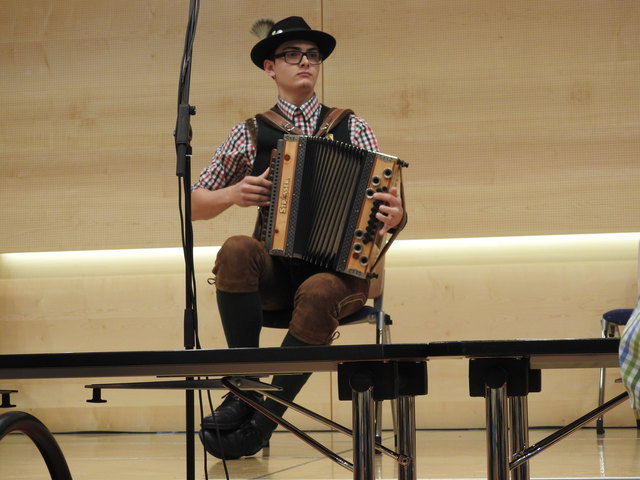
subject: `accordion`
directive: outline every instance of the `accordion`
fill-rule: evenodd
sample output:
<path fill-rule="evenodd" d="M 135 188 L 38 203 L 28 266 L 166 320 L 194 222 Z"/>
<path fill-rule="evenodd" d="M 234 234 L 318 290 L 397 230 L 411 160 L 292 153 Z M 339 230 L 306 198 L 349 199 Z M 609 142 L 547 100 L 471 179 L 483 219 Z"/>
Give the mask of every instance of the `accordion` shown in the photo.
<path fill-rule="evenodd" d="M 377 233 L 382 223 L 375 218 L 381 201 L 372 199 L 375 192 L 384 192 L 400 184 L 402 168 L 408 165 L 396 157 L 355 147 L 351 145 L 321 137 L 286 135 L 279 143 L 272 159 L 270 174 L 273 186 L 264 233 L 265 245 L 271 255 L 297 259 L 331 270 L 365 278 L 373 276 L 372 271 L 382 250 L 382 237 Z"/>

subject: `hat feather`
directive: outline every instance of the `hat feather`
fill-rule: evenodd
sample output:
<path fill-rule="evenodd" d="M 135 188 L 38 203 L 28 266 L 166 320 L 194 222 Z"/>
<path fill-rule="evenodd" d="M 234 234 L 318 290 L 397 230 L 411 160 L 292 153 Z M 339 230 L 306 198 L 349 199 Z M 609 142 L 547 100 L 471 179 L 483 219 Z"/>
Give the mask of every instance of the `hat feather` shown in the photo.
<path fill-rule="evenodd" d="M 272 19 L 258 19 L 253 25 L 250 31 L 255 35 L 261 40 L 267 38 L 272 28 L 275 23 Z"/>

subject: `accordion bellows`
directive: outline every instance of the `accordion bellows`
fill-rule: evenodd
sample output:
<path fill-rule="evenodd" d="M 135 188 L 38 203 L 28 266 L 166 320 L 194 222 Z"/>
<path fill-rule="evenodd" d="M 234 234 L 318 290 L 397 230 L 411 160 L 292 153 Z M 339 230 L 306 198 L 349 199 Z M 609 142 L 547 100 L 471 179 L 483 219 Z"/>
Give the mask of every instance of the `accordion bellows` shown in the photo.
<path fill-rule="evenodd" d="M 381 223 L 376 218 L 380 202 L 372 198 L 375 191 L 387 191 L 393 186 L 399 186 L 401 179 L 401 169 L 408 165 L 396 157 L 362 149 L 343 143 L 320 137 L 286 135 L 278 144 L 277 153 L 273 159 L 270 172 L 273 185 L 271 200 L 265 231 L 265 244 L 271 255 L 295 258 L 331 270 L 365 278 L 369 277 L 382 248 L 382 240 L 378 234 Z"/>

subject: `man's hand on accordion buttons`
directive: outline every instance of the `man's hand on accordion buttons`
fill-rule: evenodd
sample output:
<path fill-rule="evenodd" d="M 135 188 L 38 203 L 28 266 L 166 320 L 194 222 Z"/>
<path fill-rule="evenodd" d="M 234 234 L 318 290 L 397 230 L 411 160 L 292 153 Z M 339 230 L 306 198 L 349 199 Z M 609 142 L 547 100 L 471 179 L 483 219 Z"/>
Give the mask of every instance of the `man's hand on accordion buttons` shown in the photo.
<path fill-rule="evenodd" d="M 402 202 L 397 187 L 392 187 L 388 193 L 378 192 L 374 194 L 373 198 L 385 202 L 380 205 L 376 218 L 384 224 L 379 230 L 379 234 L 382 235 L 386 234 L 389 230 L 399 225 L 402 220 L 404 212 L 403 211 Z"/>
<path fill-rule="evenodd" d="M 272 181 L 268 180 L 269 170 L 269 168 L 259 176 L 246 176 L 239 182 L 232 186 L 232 203 L 242 207 L 255 206 L 269 206 L 272 185 Z"/>

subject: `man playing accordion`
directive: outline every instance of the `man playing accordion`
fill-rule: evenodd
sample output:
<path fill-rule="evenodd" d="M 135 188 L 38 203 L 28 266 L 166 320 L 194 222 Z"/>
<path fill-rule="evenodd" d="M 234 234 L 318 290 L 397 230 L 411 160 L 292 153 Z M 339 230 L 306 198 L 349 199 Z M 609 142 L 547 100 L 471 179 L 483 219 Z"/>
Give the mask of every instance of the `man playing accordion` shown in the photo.
<path fill-rule="evenodd" d="M 316 135 L 331 111 L 320 103 L 314 91 L 322 63 L 333 51 L 336 41 L 331 35 L 310 28 L 301 17 L 288 17 L 276 23 L 264 20 L 257 22 L 253 30 L 261 39 L 251 50 L 251 61 L 274 80 L 278 95 L 276 106 L 271 111 L 284 120 L 285 129 L 259 115 L 235 126 L 224 143 L 216 150 L 210 165 L 203 170 L 192 190 L 192 216 L 194 220 L 212 219 L 234 204 L 242 207 L 269 206 L 272 183 L 269 179 L 269 163 L 272 150 L 288 128 L 305 135 Z M 367 300 L 370 280 L 332 271 L 314 265 L 270 255 L 259 238 L 239 235 L 227 239 L 219 251 L 214 268 L 217 303 L 228 348 L 259 347 L 263 310 L 292 309 L 292 317 L 282 346 L 328 345 L 334 339 L 339 320 L 358 311 Z M 202 424 L 201 438 L 208 452 L 218 457 L 234 458 L 257 453 L 271 436 L 276 424 L 229 393 L 223 402 Z M 331 133 L 334 139 L 371 151 L 378 151 L 377 141 L 371 127 L 361 118 L 348 111 L 342 118 L 336 118 Z M 394 187 L 387 192 L 375 193 L 374 198 L 382 202 L 376 217 L 381 224 L 379 235 L 401 230 L 407 219 L 398 190 Z M 292 401 L 308 379 L 309 374 L 273 376 L 272 384 L 281 387 L 280 395 Z M 286 407 L 267 399 L 264 406 L 281 416 Z M 221 430 L 219 438 L 214 428 Z"/>

